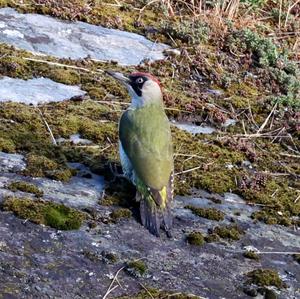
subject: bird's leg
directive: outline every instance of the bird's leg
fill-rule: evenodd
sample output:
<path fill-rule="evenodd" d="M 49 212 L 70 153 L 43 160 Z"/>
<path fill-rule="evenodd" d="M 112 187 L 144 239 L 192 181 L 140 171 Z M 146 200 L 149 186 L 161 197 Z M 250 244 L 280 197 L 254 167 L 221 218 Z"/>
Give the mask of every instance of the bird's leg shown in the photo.
<path fill-rule="evenodd" d="M 114 177 L 112 181 L 112 182 L 116 182 L 114 181 L 118 178 L 122 178 L 128 180 L 128 179 L 124 174 L 120 174 L 117 169 L 116 165 L 114 163 L 114 166 L 112 166 L 112 163 L 109 163 L 110 170 Z"/>

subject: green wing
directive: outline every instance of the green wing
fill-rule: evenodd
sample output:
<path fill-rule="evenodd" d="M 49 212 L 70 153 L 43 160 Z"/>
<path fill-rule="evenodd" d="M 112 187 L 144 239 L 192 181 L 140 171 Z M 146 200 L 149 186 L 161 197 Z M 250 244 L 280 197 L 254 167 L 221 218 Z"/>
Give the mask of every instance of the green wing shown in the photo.
<path fill-rule="evenodd" d="M 170 126 L 167 116 L 165 114 L 163 107 L 157 105 L 153 105 L 124 112 L 120 120 L 119 133 L 121 144 L 132 165 L 135 172 L 138 177 L 146 186 L 156 190 L 160 190 L 164 187 L 168 186 L 171 174 L 173 170 L 173 153 Z"/>

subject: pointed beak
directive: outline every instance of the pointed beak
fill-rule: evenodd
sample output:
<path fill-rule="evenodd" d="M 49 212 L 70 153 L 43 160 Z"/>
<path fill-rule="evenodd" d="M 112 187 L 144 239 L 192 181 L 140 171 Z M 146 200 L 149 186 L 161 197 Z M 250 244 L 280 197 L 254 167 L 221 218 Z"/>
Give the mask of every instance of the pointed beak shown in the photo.
<path fill-rule="evenodd" d="M 130 83 L 130 79 L 128 77 L 121 73 L 108 70 L 104 72 L 117 80 L 121 83 L 125 85 L 126 86 Z"/>

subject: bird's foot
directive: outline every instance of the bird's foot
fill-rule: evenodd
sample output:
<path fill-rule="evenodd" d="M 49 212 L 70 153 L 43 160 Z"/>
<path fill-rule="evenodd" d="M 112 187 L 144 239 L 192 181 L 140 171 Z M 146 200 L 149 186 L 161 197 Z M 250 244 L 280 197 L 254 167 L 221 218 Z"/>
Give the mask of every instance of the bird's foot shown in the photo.
<path fill-rule="evenodd" d="M 123 173 L 119 173 L 116 165 L 114 164 L 113 166 L 112 163 L 109 164 L 109 165 L 111 173 L 113 174 L 113 178 L 112 182 L 115 182 L 117 178 L 122 178 L 128 180 L 128 179 Z"/>

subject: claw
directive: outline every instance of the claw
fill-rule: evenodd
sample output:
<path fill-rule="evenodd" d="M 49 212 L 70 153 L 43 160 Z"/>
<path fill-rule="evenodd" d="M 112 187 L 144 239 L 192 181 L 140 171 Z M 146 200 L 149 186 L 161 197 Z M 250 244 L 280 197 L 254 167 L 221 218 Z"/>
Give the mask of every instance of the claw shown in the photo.
<path fill-rule="evenodd" d="M 115 182 L 117 178 L 122 178 L 128 180 L 128 179 L 123 173 L 121 174 L 119 173 L 115 164 L 112 167 L 112 163 L 109 163 L 110 170 L 114 177 L 112 181 L 113 182 Z"/>

